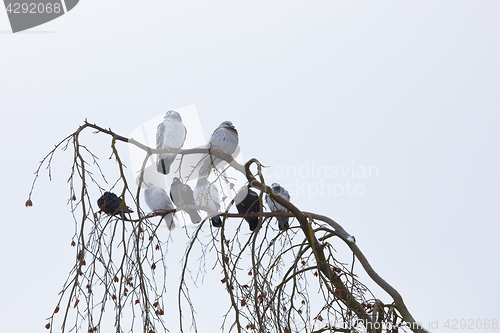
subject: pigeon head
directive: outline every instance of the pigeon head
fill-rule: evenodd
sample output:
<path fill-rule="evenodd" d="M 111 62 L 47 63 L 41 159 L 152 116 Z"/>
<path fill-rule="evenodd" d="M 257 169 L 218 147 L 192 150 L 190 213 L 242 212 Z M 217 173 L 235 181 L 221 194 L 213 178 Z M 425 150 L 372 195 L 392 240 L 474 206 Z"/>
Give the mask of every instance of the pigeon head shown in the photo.
<path fill-rule="evenodd" d="M 273 190 L 274 191 L 279 193 L 280 191 L 281 193 L 281 186 L 277 183 L 273 183 L 271 186 L 271 187 Z"/>
<path fill-rule="evenodd" d="M 175 120 L 181 122 L 182 120 L 182 119 L 179 113 L 173 110 L 170 110 L 166 112 L 165 119 Z"/>
<path fill-rule="evenodd" d="M 172 183 L 172 185 L 176 185 L 181 184 L 181 182 L 179 178 L 178 177 L 174 177 Z"/>
<path fill-rule="evenodd" d="M 226 121 L 222 122 L 219 126 L 219 128 L 224 127 L 230 129 L 236 130 L 232 122 L 230 121 Z"/>

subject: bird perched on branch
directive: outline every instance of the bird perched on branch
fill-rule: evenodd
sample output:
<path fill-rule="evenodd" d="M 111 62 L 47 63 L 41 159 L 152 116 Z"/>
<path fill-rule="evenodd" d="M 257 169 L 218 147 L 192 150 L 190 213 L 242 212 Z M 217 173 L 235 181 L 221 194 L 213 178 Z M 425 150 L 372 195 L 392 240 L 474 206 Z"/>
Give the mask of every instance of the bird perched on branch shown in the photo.
<path fill-rule="evenodd" d="M 194 190 L 194 195 L 195 201 L 197 206 L 208 208 L 212 212 L 219 212 L 220 208 L 220 200 L 218 190 L 215 185 L 210 183 L 210 181 L 206 178 L 200 177 L 198 180 Z M 222 227 L 222 221 L 220 216 L 212 216 L 211 219 L 212 225 L 215 227 Z"/>
<path fill-rule="evenodd" d="M 212 167 L 217 167 L 215 166 L 224 160 L 213 156 L 221 152 L 230 155 L 234 153 L 238 145 L 239 140 L 238 137 L 238 133 L 236 129 L 230 121 L 223 121 L 219 126 L 213 133 L 208 143 L 207 147 L 212 149 L 212 154 L 205 158 L 205 160 L 199 170 L 199 177 L 208 177 L 211 171 Z"/>
<path fill-rule="evenodd" d="M 182 148 L 186 138 L 187 131 L 182 122 L 182 118 L 178 112 L 171 110 L 166 113 L 163 121 L 157 126 L 156 141 L 156 149 L 164 149 L 166 148 L 176 150 Z M 157 154 L 157 164 L 156 162 L 157 171 L 163 174 L 168 174 L 170 170 L 170 166 L 174 161 L 176 157 L 176 153 L 168 153 L 166 154 Z"/>
<path fill-rule="evenodd" d="M 272 212 L 288 212 L 290 211 L 275 201 L 269 196 L 266 193 L 266 202 Z M 277 183 L 273 183 L 271 186 L 272 190 L 278 195 L 288 201 L 290 201 L 290 196 L 287 190 L 282 187 Z M 278 224 L 279 230 L 287 230 L 289 227 L 289 217 L 277 216 Z"/>
<path fill-rule="evenodd" d="M 129 221 L 124 214 L 127 213 L 132 213 L 133 211 L 123 203 L 122 204 L 122 199 L 111 192 L 105 192 L 97 201 L 100 211 L 105 213 L 108 215 L 115 215 L 119 216 L 124 220 Z"/>
<path fill-rule="evenodd" d="M 170 196 L 172 200 L 177 208 L 185 210 L 189 215 L 192 223 L 198 223 L 201 221 L 201 217 L 198 212 L 195 208 L 185 208 L 185 206 L 190 205 L 195 206 L 193 191 L 189 185 L 182 183 L 178 177 L 174 177 L 171 186 L 170 192 Z"/>
<path fill-rule="evenodd" d="M 259 214 L 260 210 L 260 206 L 259 197 L 256 192 L 249 188 L 245 188 L 240 191 L 235 199 L 237 209 L 239 214 L 246 215 L 250 215 Z M 248 222 L 250 230 L 254 231 L 258 224 L 259 218 L 258 216 L 250 216 L 243 218 Z M 241 201 L 237 202 L 242 197 L 244 198 Z"/>
<path fill-rule="evenodd" d="M 175 209 L 175 207 L 164 189 L 155 186 L 151 183 L 147 183 L 144 193 L 145 200 L 148 206 L 153 212 L 162 211 L 166 211 Z M 175 226 L 173 219 L 173 213 L 170 213 L 163 217 L 166 222 L 168 230 L 173 230 Z"/>

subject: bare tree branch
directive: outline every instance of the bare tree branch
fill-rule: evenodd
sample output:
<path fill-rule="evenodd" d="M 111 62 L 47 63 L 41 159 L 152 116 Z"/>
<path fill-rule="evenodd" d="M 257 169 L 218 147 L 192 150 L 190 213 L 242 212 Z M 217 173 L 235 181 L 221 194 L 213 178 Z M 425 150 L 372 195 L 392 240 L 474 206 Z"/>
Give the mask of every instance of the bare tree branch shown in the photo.
<path fill-rule="evenodd" d="M 185 332 L 183 304 L 188 303 L 191 329 L 197 332 L 196 307 L 190 292 L 196 285 L 196 276 L 207 273 L 204 267 L 209 252 L 215 249 L 216 257 L 214 266 L 221 269 L 230 307 L 223 317 L 222 330 L 241 332 L 352 332 L 378 332 L 409 328 L 416 333 L 427 331 L 414 320 L 398 292 L 375 272 L 353 238 L 339 224 L 329 217 L 301 210 L 274 192 L 265 182 L 260 162 L 253 158 L 242 166 L 229 155 L 208 148 L 174 149 L 181 157 L 192 154 L 213 155 L 229 163 L 229 167 L 241 172 L 246 178 L 249 186 L 259 190 L 259 222 L 255 231 L 246 238 L 240 226 L 246 217 L 256 217 L 249 214 L 236 214 L 229 211 L 235 203 L 233 198 L 219 214 L 224 223 L 220 229 L 212 228 L 206 217 L 196 228 L 184 229 L 189 239 L 183 259 L 177 295 L 180 332 Z M 179 212 L 179 209 L 145 213 L 140 205 L 141 185 L 133 191 L 125 173 L 125 165 L 121 159 L 117 142 L 132 144 L 145 152 L 139 184 L 143 183 L 145 166 L 151 155 L 172 152 L 168 149 L 156 149 L 86 121 L 76 131 L 62 140 L 39 163 L 26 205 L 32 206 L 31 196 L 42 166 L 46 164 L 50 179 L 52 159 L 58 148 L 66 150 L 69 145 L 73 146 L 73 163 L 69 180 L 71 211 L 76 224 L 72 244 L 76 249 L 76 261 L 60 293 L 60 299 L 46 327 L 52 332 L 55 316 L 64 302 L 64 316 L 61 321 L 61 331 L 79 331 L 85 323 L 88 332 L 100 332 L 105 321 L 105 309 L 114 308 L 114 325 L 117 332 L 124 332 L 127 324 L 133 330 L 136 317 L 140 318 L 144 333 L 150 333 L 169 330 L 163 319 L 167 271 L 165 257 L 168 239 L 161 239 L 157 231 L 165 216 Z M 107 179 L 117 179 L 112 187 L 119 186 L 122 209 L 131 196 L 136 211 L 133 215 L 105 217 L 93 204 L 96 198 L 91 198 L 90 191 L 101 191 L 109 187 Z M 80 142 L 80 134 L 87 128 L 111 137 L 110 145 L 117 170 L 111 177 L 103 172 L 98 157 Z M 390 304 L 385 304 L 373 295 L 355 275 L 354 259 L 359 261 L 369 277 L 383 289 L 394 301 Z M 336 250 L 329 240 L 339 237 L 353 253 L 351 266 L 336 260 Z M 295 218 L 299 225 L 277 233 L 270 221 L 278 216 Z M 264 193 L 290 212 L 264 212 Z M 194 276 L 191 267 L 194 253 L 201 253 Z M 200 237 L 204 230 L 210 230 L 213 236 L 209 239 Z M 240 225 L 234 230 L 226 227 L 239 219 Z M 217 181 L 224 181 L 224 172 L 217 172 Z M 208 211 L 205 207 L 187 206 L 182 209 L 192 208 Z M 311 301 L 311 297 L 322 298 L 322 304 Z M 102 186 L 94 173 L 101 176 L 106 185 Z M 343 327 L 331 324 L 343 322 Z M 311 290 L 313 285 L 320 293 Z"/>

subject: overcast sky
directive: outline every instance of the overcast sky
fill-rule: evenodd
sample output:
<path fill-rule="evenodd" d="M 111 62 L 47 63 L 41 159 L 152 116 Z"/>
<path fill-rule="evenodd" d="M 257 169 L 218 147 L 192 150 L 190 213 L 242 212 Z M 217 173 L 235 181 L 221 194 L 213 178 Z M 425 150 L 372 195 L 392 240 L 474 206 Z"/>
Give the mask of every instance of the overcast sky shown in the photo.
<path fill-rule="evenodd" d="M 3 332 L 37 332 L 43 328 L 74 260 L 74 249 L 69 246 L 75 228 L 67 205 L 70 152 L 58 152 L 54 161 L 52 183 L 43 172 L 30 209 L 24 207 L 38 162 L 63 138 L 74 131 L 86 119 L 126 136 L 143 123 L 171 109 L 194 105 L 206 137 L 224 120 L 231 120 L 238 130 L 244 158 L 255 157 L 270 167 L 266 172 L 269 180 L 287 184 L 294 203 L 302 209 L 330 216 L 352 234 L 376 271 L 399 291 L 416 320 L 425 325 L 438 321 L 436 332 L 449 332 L 443 325 L 448 320 L 500 320 L 498 311 L 500 262 L 499 222 L 500 182 L 499 126 L 500 122 L 500 3 L 496 1 L 227 1 L 155 0 L 149 1 L 83 0 L 69 13 L 53 21 L 22 33 L 11 34 L 6 12 L 0 9 L 0 104 L 4 129 L 0 132 L 3 154 L 1 199 L 4 215 L 0 244 L 2 298 L 0 315 Z M 87 136 L 95 146 L 104 145 L 102 160 L 110 155 L 108 141 L 100 142 L 97 136 Z"/>

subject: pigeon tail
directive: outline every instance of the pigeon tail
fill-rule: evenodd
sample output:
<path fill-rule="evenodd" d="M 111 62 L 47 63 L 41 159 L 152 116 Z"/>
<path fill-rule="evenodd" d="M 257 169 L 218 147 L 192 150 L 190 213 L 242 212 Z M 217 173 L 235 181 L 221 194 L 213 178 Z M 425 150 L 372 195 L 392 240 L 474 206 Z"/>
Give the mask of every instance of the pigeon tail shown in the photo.
<path fill-rule="evenodd" d="M 171 165 L 174 161 L 176 156 L 176 154 L 168 154 L 166 155 L 159 155 L 157 163 L 157 170 L 158 172 L 166 175 L 169 174 Z"/>
<path fill-rule="evenodd" d="M 289 229 L 289 218 L 287 217 L 277 217 L 278 221 L 278 226 L 280 231 L 284 231 L 288 229 Z"/>
<path fill-rule="evenodd" d="M 205 178 L 206 178 L 210 175 L 212 167 L 213 161 L 212 157 L 210 156 L 208 156 L 206 160 L 203 163 L 199 170 L 199 176 Z"/>
<path fill-rule="evenodd" d="M 113 215 L 118 217 L 124 220 L 125 221 L 132 221 L 129 219 L 125 216 L 125 213 L 129 213 L 134 212 L 131 210 L 127 207 L 126 206 L 124 210 L 116 210 Z"/>
<path fill-rule="evenodd" d="M 215 227 L 219 227 L 218 228 L 222 226 L 222 221 L 220 217 L 221 216 L 215 216 L 211 218 L 212 225 Z"/>
<path fill-rule="evenodd" d="M 202 221 L 201 217 L 197 211 L 198 210 L 192 209 L 188 209 L 190 210 L 186 210 L 186 211 L 189 215 L 192 223 L 198 223 Z"/>
<path fill-rule="evenodd" d="M 169 231 L 171 231 L 175 229 L 175 224 L 173 220 L 173 214 L 168 214 L 168 215 L 164 217 L 164 219 L 166 223 L 166 225 Z"/>
<path fill-rule="evenodd" d="M 257 227 L 259 219 L 258 217 L 254 217 L 252 218 L 246 218 L 247 221 L 249 225 L 250 231 L 254 231 Z"/>

